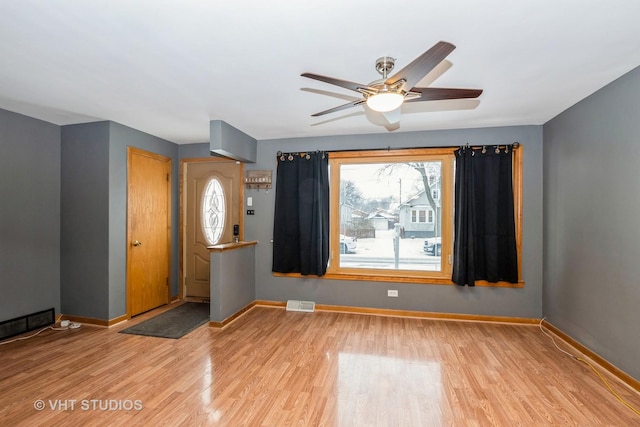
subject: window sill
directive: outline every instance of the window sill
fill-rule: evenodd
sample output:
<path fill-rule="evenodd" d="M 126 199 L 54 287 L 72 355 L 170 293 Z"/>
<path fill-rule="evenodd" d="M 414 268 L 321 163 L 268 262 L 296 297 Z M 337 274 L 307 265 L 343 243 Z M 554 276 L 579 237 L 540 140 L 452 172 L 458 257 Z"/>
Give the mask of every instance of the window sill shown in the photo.
<path fill-rule="evenodd" d="M 455 285 L 450 279 L 442 278 L 434 278 L 403 276 L 393 276 L 371 275 L 360 274 L 338 273 L 328 273 L 322 276 L 309 275 L 305 276 L 299 273 L 281 273 L 273 272 L 272 274 L 276 277 L 303 278 L 313 278 L 335 280 L 368 281 L 380 282 L 411 283 L 425 285 Z M 525 281 L 520 281 L 516 284 L 505 282 L 490 282 L 483 280 L 475 283 L 476 287 L 492 287 L 515 288 L 524 288 Z"/>

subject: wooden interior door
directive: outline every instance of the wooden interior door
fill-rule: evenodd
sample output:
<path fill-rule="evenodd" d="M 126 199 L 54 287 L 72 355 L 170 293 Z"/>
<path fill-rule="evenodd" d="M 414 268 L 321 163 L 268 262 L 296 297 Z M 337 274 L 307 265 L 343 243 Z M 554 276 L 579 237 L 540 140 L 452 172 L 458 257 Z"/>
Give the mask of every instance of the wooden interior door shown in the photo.
<path fill-rule="evenodd" d="M 224 228 L 219 243 L 227 243 L 233 241 L 233 225 L 238 223 L 240 231 L 240 238 L 242 238 L 242 204 L 243 194 L 242 190 L 243 164 L 232 160 L 213 160 L 184 162 L 184 200 L 183 204 L 184 244 L 183 263 L 184 285 L 183 294 L 186 299 L 208 299 L 210 295 L 210 254 L 207 247 L 212 244 L 205 236 L 203 230 L 203 194 L 206 187 L 212 178 L 216 178 L 222 186 L 225 202 L 225 213 Z"/>
<path fill-rule="evenodd" d="M 171 159 L 160 155 L 129 147 L 128 152 L 128 199 L 127 210 L 128 214 L 127 231 L 128 242 L 127 259 L 127 281 L 128 315 L 134 316 L 165 304 L 169 303 L 170 237 L 171 211 Z"/>

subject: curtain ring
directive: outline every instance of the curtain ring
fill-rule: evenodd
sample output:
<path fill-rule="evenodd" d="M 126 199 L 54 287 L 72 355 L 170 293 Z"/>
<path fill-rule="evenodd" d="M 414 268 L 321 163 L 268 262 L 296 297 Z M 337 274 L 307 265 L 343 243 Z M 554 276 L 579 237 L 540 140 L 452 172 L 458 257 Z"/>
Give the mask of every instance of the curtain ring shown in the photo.
<path fill-rule="evenodd" d="M 509 147 L 507 144 L 505 147 L 505 153 L 508 154 L 509 152 Z"/>
<path fill-rule="evenodd" d="M 486 146 L 483 146 L 482 149 L 482 154 L 486 154 Z"/>
<path fill-rule="evenodd" d="M 308 160 L 310 159 L 310 155 L 307 153 L 305 157 L 307 161 Z"/>
<path fill-rule="evenodd" d="M 500 149 L 499 146 L 496 146 L 495 151 L 496 154 L 499 154 L 500 153 Z"/>
<path fill-rule="evenodd" d="M 284 162 L 285 161 L 285 157 L 284 154 L 281 154 L 280 158 L 281 159 L 279 160 Z"/>
<path fill-rule="evenodd" d="M 291 154 L 289 154 L 288 160 L 291 161 L 293 160 L 293 155 Z"/>

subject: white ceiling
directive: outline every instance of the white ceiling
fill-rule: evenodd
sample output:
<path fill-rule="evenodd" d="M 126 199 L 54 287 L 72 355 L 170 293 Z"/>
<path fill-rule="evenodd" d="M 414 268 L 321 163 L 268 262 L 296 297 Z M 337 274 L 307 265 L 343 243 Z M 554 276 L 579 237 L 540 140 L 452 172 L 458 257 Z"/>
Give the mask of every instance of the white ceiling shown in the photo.
<path fill-rule="evenodd" d="M 365 84 L 379 78 L 373 63 L 380 56 L 396 57 L 396 72 L 441 39 L 458 46 L 446 59 L 452 64 L 431 86 L 484 89 L 477 105 L 442 101 L 405 105 L 398 132 L 423 130 L 532 124 L 541 124 L 640 64 L 640 0 L 409 0 L 403 1 L 347 0 L 0 0 L 0 107 L 61 125 L 108 119 L 180 144 L 209 141 L 209 120 L 223 120 L 259 140 L 278 138 L 346 134 L 387 133 L 386 128 L 368 122 L 362 106 L 314 119 L 309 115 L 347 102 L 341 97 L 355 93 L 299 76 L 306 71 Z M 332 92 L 335 96 L 308 91 L 304 89 Z M 437 77 L 434 72 L 425 81 Z"/>

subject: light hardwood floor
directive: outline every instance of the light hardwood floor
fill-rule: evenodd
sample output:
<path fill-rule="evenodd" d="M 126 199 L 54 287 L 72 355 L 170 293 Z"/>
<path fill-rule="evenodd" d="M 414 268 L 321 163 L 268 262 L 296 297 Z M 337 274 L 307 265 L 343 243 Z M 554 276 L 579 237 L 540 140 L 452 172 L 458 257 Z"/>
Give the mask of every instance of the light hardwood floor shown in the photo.
<path fill-rule="evenodd" d="M 121 330 L 158 312 L 150 313 L 109 329 L 83 325 L 80 329 L 60 332 L 48 330 L 31 339 L 0 346 L 0 426 L 30 425 L 95 425 L 348 426 L 567 426 L 640 426 L 640 418 L 614 398 L 588 367 L 560 353 L 536 326 L 400 318 L 330 312 L 303 313 L 287 312 L 281 308 L 255 307 L 220 331 L 204 325 L 178 341 L 117 333 Z M 640 395 L 604 373 L 618 393 L 636 407 L 640 406 Z M 45 408 L 36 411 L 40 399 Z"/>

